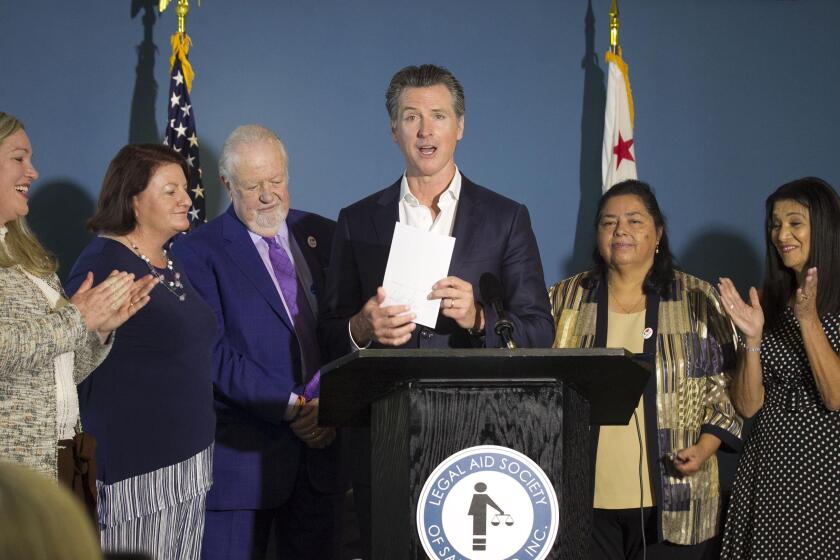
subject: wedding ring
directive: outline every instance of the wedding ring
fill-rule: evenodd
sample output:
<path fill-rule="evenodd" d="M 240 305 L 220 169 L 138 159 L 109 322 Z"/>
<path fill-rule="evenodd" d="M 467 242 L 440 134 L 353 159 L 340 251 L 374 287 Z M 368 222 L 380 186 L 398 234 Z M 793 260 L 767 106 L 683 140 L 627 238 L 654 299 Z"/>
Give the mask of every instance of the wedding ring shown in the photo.
<path fill-rule="evenodd" d="M 454 302 L 453 298 L 449 298 L 450 303 L 449 306 L 450 309 L 454 308 Z"/>

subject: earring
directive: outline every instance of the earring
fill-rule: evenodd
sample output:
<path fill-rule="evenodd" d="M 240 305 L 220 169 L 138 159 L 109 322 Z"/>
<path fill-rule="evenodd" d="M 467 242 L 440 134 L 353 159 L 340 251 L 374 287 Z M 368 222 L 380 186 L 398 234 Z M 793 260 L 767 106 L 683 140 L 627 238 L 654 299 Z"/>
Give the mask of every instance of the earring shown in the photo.
<path fill-rule="evenodd" d="M 655 249 L 655 253 L 658 254 L 660 253 L 659 245 L 658 242 Z"/>

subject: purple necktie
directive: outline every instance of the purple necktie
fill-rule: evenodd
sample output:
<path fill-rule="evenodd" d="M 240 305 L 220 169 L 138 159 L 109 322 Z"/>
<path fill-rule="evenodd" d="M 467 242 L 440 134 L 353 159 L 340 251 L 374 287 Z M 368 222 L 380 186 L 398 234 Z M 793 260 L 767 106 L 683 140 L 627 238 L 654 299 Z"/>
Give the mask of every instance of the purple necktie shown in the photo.
<path fill-rule="evenodd" d="M 269 258 L 282 294 L 291 317 L 300 346 L 302 357 L 303 380 L 306 384 L 303 396 L 308 400 L 318 395 L 319 391 L 320 371 L 320 353 L 316 338 L 316 320 L 311 309 L 304 290 L 298 278 L 293 265 L 287 253 L 274 237 L 263 237 L 269 248 Z"/>

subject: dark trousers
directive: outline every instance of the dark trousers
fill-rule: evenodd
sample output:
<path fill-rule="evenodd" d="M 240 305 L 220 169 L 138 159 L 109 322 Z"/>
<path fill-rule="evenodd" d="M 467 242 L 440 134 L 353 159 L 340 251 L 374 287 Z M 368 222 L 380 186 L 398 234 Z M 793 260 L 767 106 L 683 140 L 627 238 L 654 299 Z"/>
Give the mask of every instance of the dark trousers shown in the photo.
<path fill-rule="evenodd" d="M 657 542 L 657 508 L 644 508 L 641 514 L 639 508 L 618 510 L 594 509 L 593 530 L 590 548 L 590 560 L 642 560 L 644 552 L 647 560 L 703 560 L 719 557 L 719 538 L 714 538 L 695 545 L 679 545 L 667 542 Z M 643 532 L 648 546 L 643 549 L 642 536 Z"/>
<path fill-rule="evenodd" d="M 202 552 L 202 560 L 263 560 L 268 550 L 276 551 L 275 559 L 282 560 L 337 560 L 341 531 L 340 522 L 342 493 L 332 494 L 321 493 L 311 485 L 304 461 L 301 461 L 294 490 L 288 500 L 279 508 L 254 510 L 207 510 Z M 275 538 L 274 546 L 269 547 L 269 538 L 273 534 Z"/>

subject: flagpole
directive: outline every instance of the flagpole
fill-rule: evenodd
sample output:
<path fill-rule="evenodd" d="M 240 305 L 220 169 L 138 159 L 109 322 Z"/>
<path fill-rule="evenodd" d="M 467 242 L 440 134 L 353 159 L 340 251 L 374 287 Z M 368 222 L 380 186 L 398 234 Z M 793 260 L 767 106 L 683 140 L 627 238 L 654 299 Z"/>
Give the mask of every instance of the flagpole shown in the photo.
<path fill-rule="evenodd" d="M 618 39 L 619 33 L 619 12 L 617 2 L 617 0 L 612 0 L 612 2 L 609 14 L 610 18 L 610 48 L 611 52 L 620 56 L 620 48 Z"/>
<path fill-rule="evenodd" d="M 177 5 L 175 9 L 178 20 L 178 32 L 181 36 L 185 35 L 186 23 L 186 18 L 189 12 L 189 0 L 177 0 Z M 162 14 L 166 9 L 172 0 L 159 0 L 159 10 Z M 200 7 L 200 0 L 198 0 L 199 5 Z"/>

